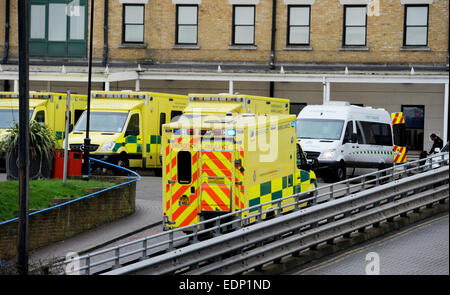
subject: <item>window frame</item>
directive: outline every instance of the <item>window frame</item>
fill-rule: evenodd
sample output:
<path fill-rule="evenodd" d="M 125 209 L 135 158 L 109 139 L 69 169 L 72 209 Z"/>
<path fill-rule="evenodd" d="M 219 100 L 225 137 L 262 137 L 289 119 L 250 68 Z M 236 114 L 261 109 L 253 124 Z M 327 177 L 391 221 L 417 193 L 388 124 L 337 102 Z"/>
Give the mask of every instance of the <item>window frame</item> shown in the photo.
<path fill-rule="evenodd" d="M 288 5 L 287 10 L 287 33 L 286 42 L 287 46 L 306 46 L 310 45 L 311 41 L 311 5 Z M 309 10 L 309 15 L 308 26 L 300 25 L 291 25 L 290 22 L 291 12 L 291 8 L 308 8 Z M 291 43 L 290 38 L 291 27 L 308 27 L 308 43 Z"/>
<path fill-rule="evenodd" d="M 83 17 L 80 21 L 79 24 L 83 26 L 82 40 L 80 33 L 80 38 L 72 39 L 71 35 L 74 27 L 72 27 L 72 16 L 69 14 L 66 15 L 65 41 L 50 40 L 49 31 L 50 9 L 50 5 L 55 4 L 66 4 L 66 13 L 69 5 L 68 1 L 58 0 L 29 0 L 28 5 L 29 10 L 28 21 L 29 39 L 30 47 L 29 51 L 30 57 L 71 58 L 86 58 L 88 50 L 87 46 L 88 32 L 88 17 L 89 13 L 88 0 L 78 0 L 78 6 L 83 9 Z M 44 8 L 45 19 L 43 23 L 44 30 L 42 30 L 42 36 L 36 38 L 31 35 L 31 29 L 33 16 L 32 9 L 33 6 L 43 6 Z M 40 18 L 42 16 L 36 15 Z"/>
<path fill-rule="evenodd" d="M 198 5 L 196 4 L 177 4 L 176 7 L 176 11 L 175 30 L 175 44 L 178 45 L 197 45 L 198 43 L 198 34 L 199 18 L 198 11 L 199 13 Z M 179 42 L 179 28 L 182 26 L 188 26 L 190 27 L 195 25 L 179 24 L 179 8 L 181 7 L 196 7 L 196 12 L 197 10 L 196 17 L 196 25 L 195 23 L 196 31 L 196 42 L 194 43 L 189 43 Z"/>
<path fill-rule="evenodd" d="M 190 151 L 183 151 L 183 150 L 177 152 L 176 161 L 177 159 L 177 182 L 182 185 L 190 185 L 192 182 L 192 155 Z M 188 155 L 189 159 L 190 165 L 181 165 L 186 163 L 180 163 L 180 159 L 181 159 L 187 162 L 187 158 L 185 159 L 184 155 Z M 181 171 L 180 168 L 185 170 Z M 187 176 L 186 178 L 184 177 Z"/>
<path fill-rule="evenodd" d="M 145 4 L 128 4 L 128 3 L 122 5 L 122 44 L 144 44 L 145 40 Z M 142 38 L 142 42 L 128 41 L 125 40 L 126 32 L 126 27 L 127 25 L 125 17 L 126 7 L 128 6 L 138 6 L 142 7 L 143 19 L 143 20 L 142 24 L 131 24 L 134 25 L 140 25 L 143 27 Z"/>
<path fill-rule="evenodd" d="M 367 45 L 367 5 L 344 5 L 343 29 L 342 47 L 366 47 Z M 359 8 L 364 8 L 366 9 L 365 18 L 365 24 L 364 26 L 358 25 L 349 25 L 351 26 L 346 25 L 347 15 L 347 8 Z M 347 27 L 364 27 L 365 29 L 364 40 L 364 44 L 346 44 L 346 32 Z"/>
<path fill-rule="evenodd" d="M 141 134 L 141 123 L 140 116 L 139 112 L 134 112 L 129 115 L 128 123 L 127 121 L 126 126 L 124 133 L 124 137 L 130 136 L 131 135 L 127 135 L 130 131 L 133 132 L 136 130 L 134 128 L 130 128 L 132 127 L 131 123 L 133 123 L 132 121 L 136 115 L 138 122 L 137 120 L 137 124 L 139 131 L 138 135 L 134 135 L 137 136 L 140 134 Z M 135 124 L 134 127 L 136 126 Z"/>
<path fill-rule="evenodd" d="M 403 36 L 403 46 L 406 47 L 418 47 L 418 46 L 422 47 L 426 47 L 428 46 L 429 24 L 429 4 L 406 4 L 404 8 L 404 15 Z M 409 7 L 423 7 L 427 9 L 427 19 L 426 26 L 411 25 L 409 26 L 407 24 L 407 11 Z M 426 27 L 426 40 L 425 44 L 421 44 L 419 45 L 415 44 L 411 45 L 406 44 L 407 30 L 408 27 L 422 27 Z"/>
<path fill-rule="evenodd" d="M 255 39 L 256 31 L 255 33 L 256 25 L 256 5 L 233 5 L 232 10 L 233 8 L 232 21 L 232 45 L 241 46 L 254 46 L 255 44 Z M 249 7 L 253 8 L 253 25 L 236 25 L 236 10 L 237 8 L 241 8 L 243 7 Z M 253 42 L 251 43 L 237 43 L 235 42 L 236 32 L 235 33 L 236 27 L 253 27 L 253 37 L 252 35 Z"/>
<path fill-rule="evenodd" d="M 391 125 L 387 123 L 378 122 L 366 121 L 357 120 L 356 122 L 358 129 L 358 143 L 360 144 L 380 146 L 393 146 L 393 135 Z M 378 127 L 381 134 L 377 135 L 375 132 L 374 126 Z M 382 134 L 383 128 L 387 130 L 389 134 Z M 359 139 L 361 135 L 362 143 Z M 389 138 L 389 142 L 384 142 Z"/>

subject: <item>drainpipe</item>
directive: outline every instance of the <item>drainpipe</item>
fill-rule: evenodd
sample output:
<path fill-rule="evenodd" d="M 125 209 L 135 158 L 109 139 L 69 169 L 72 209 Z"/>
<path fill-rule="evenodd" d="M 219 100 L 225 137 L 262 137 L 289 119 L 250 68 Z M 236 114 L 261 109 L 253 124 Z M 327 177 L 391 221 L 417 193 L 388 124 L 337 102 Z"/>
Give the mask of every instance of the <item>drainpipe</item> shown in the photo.
<path fill-rule="evenodd" d="M 2 61 L 1 63 L 4 64 L 6 64 L 8 59 L 9 45 L 10 24 L 10 0 L 6 0 L 5 3 L 5 36 L 4 49 Z"/>
<path fill-rule="evenodd" d="M 271 51 L 270 55 L 269 68 L 273 70 L 274 68 L 275 70 L 275 48 L 276 28 L 276 18 L 277 8 L 276 6 L 277 0 L 273 0 L 272 11 L 272 25 L 271 44 Z"/>
<path fill-rule="evenodd" d="M 108 25 L 109 5 L 109 0 L 104 0 L 104 25 L 103 29 L 104 35 L 104 46 L 102 64 L 104 66 L 106 66 L 108 62 Z"/>

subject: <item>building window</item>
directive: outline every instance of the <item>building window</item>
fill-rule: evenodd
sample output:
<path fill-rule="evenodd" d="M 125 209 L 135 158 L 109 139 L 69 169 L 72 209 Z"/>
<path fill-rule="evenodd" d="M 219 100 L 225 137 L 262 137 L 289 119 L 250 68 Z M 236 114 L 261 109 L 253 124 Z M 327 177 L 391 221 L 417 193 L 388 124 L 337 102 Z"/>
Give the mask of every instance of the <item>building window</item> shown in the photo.
<path fill-rule="evenodd" d="M 288 26 L 287 45 L 309 45 L 310 41 L 310 6 L 293 6 L 289 5 L 288 8 Z"/>
<path fill-rule="evenodd" d="M 428 5 L 406 5 L 405 8 L 404 34 L 404 46 L 427 46 L 428 32 Z"/>
<path fill-rule="evenodd" d="M 144 43 L 144 5 L 134 4 L 123 4 L 123 26 L 122 43 Z"/>
<path fill-rule="evenodd" d="M 29 0 L 29 20 L 30 56 L 37 57 L 66 57 L 81 58 L 86 57 L 87 49 L 87 32 L 86 28 L 87 20 L 87 0 L 81 0 L 64 3 L 64 1 L 58 0 Z"/>
<path fill-rule="evenodd" d="M 198 24 L 198 5 L 177 5 L 176 28 L 176 44 L 187 44 L 194 45 L 198 42 L 197 38 Z"/>
<path fill-rule="evenodd" d="M 367 7 L 365 6 L 350 6 L 344 5 L 344 15 L 343 46 L 366 46 L 366 39 L 367 17 L 366 13 Z"/>
<path fill-rule="evenodd" d="M 253 5 L 248 6 L 242 5 L 233 5 L 233 31 L 232 41 L 233 45 L 254 45 L 255 25 L 255 6 Z"/>

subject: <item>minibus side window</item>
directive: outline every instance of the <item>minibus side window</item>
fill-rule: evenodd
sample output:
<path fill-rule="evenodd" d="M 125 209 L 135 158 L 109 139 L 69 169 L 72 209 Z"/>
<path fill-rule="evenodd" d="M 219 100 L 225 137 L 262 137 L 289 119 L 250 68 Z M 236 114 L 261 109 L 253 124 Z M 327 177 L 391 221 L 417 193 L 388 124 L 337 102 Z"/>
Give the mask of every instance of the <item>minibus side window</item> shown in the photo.
<path fill-rule="evenodd" d="M 360 133 L 361 133 L 364 144 L 391 146 L 392 146 L 392 135 L 390 125 L 376 122 L 359 121 L 357 122 L 358 130 L 358 143 L 360 143 Z"/>
<path fill-rule="evenodd" d="M 187 184 L 191 183 L 192 170 L 191 157 L 191 153 L 188 151 L 179 151 L 177 157 L 177 167 L 178 183 L 183 184 Z"/>
<path fill-rule="evenodd" d="M 371 128 L 374 136 L 375 142 L 376 145 L 391 146 L 392 146 L 392 136 L 391 129 L 389 124 L 377 123 L 371 123 Z"/>
<path fill-rule="evenodd" d="M 360 144 L 364 144 L 366 143 L 364 139 L 365 137 L 362 130 L 361 123 L 360 121 L 356 121 L 357 129 L 357 142 Z"/>
<path fill-rule="evenodd" d="M 351 141 L 351 139 L 353 131 L 353 121 L 348 121 L 347 124 L 347 128 L 346 126 L 343 142 L 343 144 L 352 142 Z"/>

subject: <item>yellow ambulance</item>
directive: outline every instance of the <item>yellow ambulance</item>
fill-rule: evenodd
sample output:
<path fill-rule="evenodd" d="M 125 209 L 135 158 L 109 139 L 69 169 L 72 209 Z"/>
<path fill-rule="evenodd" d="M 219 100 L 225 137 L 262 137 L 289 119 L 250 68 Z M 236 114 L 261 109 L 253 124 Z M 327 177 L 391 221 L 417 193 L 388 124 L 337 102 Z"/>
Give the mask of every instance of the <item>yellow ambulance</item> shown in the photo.
<path fill-rule="evenodd" d="M 164 123 L 169 122 L 173 117 L 181 115 L 188 102 L 188 96 L 148 92 L 114 91 L 93 91 L 91 95 L 90 124 L 89 136 L 91 140 L 92 149 L 89 156 L 123 167 L 134 168 L 157 168 L 162 166 L 159 157 L 161 142 L 161 127 Z M 83 112 L 73 131 L 69 136 L 69 146 L 71 151 L 81 151 L 86 133 L 87 112 Z M 120 173 L 120 169 L 115 169 L 114 172 Z"/>
<path fill-rule="evenodd" d="M 162 138 L 163 150 L 163 215 L 165 229 L 187 226 L 218 216 L 316 188 L 317 184 L 316 176 L 307 162 L 306 157 L 297 141 L 294 115 L 261 115 L 246 113 L 245 114 L 208 116 L 179 121 L 164 125 Z M 257 209 L 251 209 L 242 216 L 247 217 L 257 213 Z M 277 203 L 263 206 L 264 211 L 277 207 Z M 293 203 L 293 198 L 283 201 L 283 205 Z M 295 206 L 287 206 L 282 212 L 292 210 Z M 256 219 L 250 217 L 248 222 L 252 222 Z M 263 218 L 270 217 L 263 213 Z"/>
<path fill-rule="evenodd" d="M 243 113 L 266 114 L 289 114 L 290 102 L 288 99 L 265 97 L 249 95 L 213 94 L 189 94 L 189 104 L 183 113 L 186 118 L 189 118 L 214 114 L 224 114 L 229 113 L 236 114 Z"/>
<path fill-rule="evenodd" d="M 65 120 L 67 100 L 67 93 L 39 92 L 29 92 L 29 119 L 44 123 L 53 131 L 57 140 L 57 148 L 62 148 L 65 131 Z M 15 92 L 0 92 L 0 141 L 5 137 L 8 129 L 15 123 L 19 121 L 19 93 Z M 70 99 L 70 124 L 72 128 L 81 115 L 87 104 L 87 96 L 79 94 L 71 94 Z M 0 158 L 4 158 L 3 152 L 0 150 Z"/>

